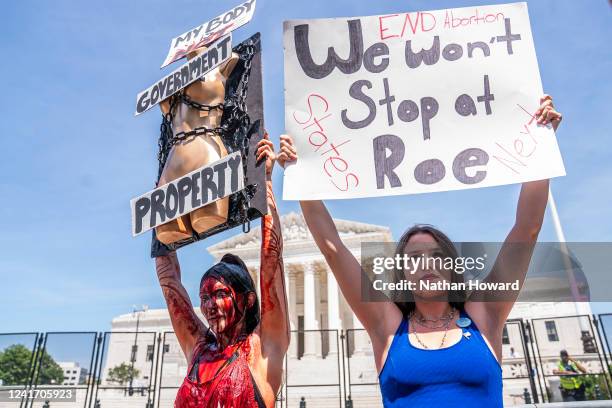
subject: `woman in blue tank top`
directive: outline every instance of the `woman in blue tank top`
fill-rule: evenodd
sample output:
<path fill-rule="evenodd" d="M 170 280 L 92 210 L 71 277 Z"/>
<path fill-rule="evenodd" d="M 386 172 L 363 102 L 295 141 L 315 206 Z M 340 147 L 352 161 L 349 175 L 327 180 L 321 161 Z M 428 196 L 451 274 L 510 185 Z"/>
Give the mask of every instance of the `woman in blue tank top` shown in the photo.
<path fill-rule="evenodd" d="M 391 302 L 366 302 L 362 300 L 361 276 L 362 270 L 359 263 L 343 243 L 325 206 L 322 201 L 302 201 L 301 206 L 307 225 L 333 273 L 344 296 L 370 337 L 385 408 L 422 407 L 430 408 L 460 406 L 471 407 L 503 407 L 501 361 L 502 333 L 507 318 L 518 295 L 518 291 L 502 293 L 495 301 L 484 302 L 482 297 L 463 297 L 459 291 L 451 293 L 446 290 L 448 284 L 461 282 L 463 276 L 449 269 L 431 267 L 429 263 L 396 272 L 396 280 L 412 281 L 415 285 L 406 295 Z M 507 237 L 487 278 L 488 282 L 523 282 L 542 223 L 548 197 L 548 179 L 523 183 L 517 207 L 515 223 Z M 445 234 L 428 225 L 418 225 L 405 232 L 397 246 L 396 254 L 409 258 L 436 259 L 457 258 L 457 252 L 453 244 Z M 562 116 L 554 109 L 551 97 L 546 95 L 540 101 L 541 105 L 531 119 L 539 125 L 550 126 L 556 130 Z M 278 158 L 280 165 L 297 160 L 297 153 L 290 136 L 281 136 L 281 152 Z"/>

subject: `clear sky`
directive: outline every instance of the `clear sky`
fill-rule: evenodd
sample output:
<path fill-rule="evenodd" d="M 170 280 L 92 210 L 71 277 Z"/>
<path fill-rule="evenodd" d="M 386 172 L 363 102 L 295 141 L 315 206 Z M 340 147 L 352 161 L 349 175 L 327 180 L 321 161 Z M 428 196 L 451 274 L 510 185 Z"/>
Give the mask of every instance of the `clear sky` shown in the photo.
<path fill-rule="evenodd" d="M 159 67 L 165 56 L 170 39 L 239 3 L 235 1 L 176 0 L 163 2 L 154 0 L 56 1 L 17 1 L 4 4 L 0 43 L 5 56 L 0 67 L 4 97 L 0 102 L 2 150 L 0 189 L 0 332 L 63 330 L 108 330 L 112 317 L 131 311 L 133 304 L 147 304 L 152 308 L 165 306 L 149 254 L 150 235 L 131 238 L 129 200 L 153 187 L 157 170 L 156 153 L 160 115 L 156 109 L 134 119 L 135 95 L 163 75 Z M 552 94 L 565 120 L 557 133 L 568 176 L 554 180 L 552 186 L 568 241 L 611 241 L 612 176 L 609 113 L 611 91 L 610 8 L 607 0 L 540 0 L 528 2 L 533 34 L 545 92 Z M 519 187 L 513 186 L 423 195 L 330 202 L 329 207 L 334 217 L 390 226 L 395 237 L 415 222 L 433 223 L 456 240 L 502 241 L 512 224 Z M 282 24 L 285 19 L 357 16 L 500 3 L 492 0 L 431 1 L 333 1 L 325 0 L 291 1 L 259 0 L 253 21 L 233 34 L 238 41 L 259 30 L 262 34 L 263 48 L 265 116 L 268 130 L 276 142 L 284 127 Z M 240 232 L 237 228 L 179 251 L 185 284 L 194 299 L 200 276 L 212 262 L 204 248 Z M 540 240 L 556 239 L 548 215 Z M 279 201 L 281 212 L 298 211 L 298 203 Z M 274 176 L 276 195 L 281 196 L 281 171 Z"/>

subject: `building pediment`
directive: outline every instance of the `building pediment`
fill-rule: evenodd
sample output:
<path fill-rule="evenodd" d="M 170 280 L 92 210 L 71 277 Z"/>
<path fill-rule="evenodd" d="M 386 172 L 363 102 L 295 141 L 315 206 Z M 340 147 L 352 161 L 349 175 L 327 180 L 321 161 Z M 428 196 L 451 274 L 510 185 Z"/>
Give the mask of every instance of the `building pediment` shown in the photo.
<path fill-rule="evenodd" d="M 285 247 L 292 245 L 299 245 L 307 243 L 313 244 L 313 238 L 301 213 L 292 212 L 285 215 L 281 216 L 283 243 Z M 207 248 L 210 254 L 216 257 L 221 254 L 230 251 L 235 251 L 248 252 L 251 250 L 259 251 L 261 240 L 261 228 L 254 228 L 248 233 L 242 233 L 211 246 Z M 391 233 L 388 227 L 346 220 L 334 219 L 339 235 L 343 238 L 357 237 L 361 235 L 380 234 L 382 238 L 391 239 Z"/>

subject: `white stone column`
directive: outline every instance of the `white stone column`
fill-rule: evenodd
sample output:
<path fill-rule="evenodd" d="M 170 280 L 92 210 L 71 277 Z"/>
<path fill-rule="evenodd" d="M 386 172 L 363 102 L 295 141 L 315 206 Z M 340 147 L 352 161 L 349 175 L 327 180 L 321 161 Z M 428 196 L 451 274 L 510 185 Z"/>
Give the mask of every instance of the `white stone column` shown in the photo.
<path fill-rule="evenodd" d="M 315 294 L 315 272 L 313 263 L 304 263 L 304 330 L 319 330 L 319 323 L 316 315 Z M 313 357 L 316 355 L 317 345 L 316 339 L 321 336 L 315 332 L 304 332 L 304 357 Z"/>
<path fill-rule="evenodd" d="M 285 278 L 287 295 L 288 313 L 289 314 L 288 318 L 290 325 L 290 330 L 297 330 L 297 325 L 296 304 L 297 300 L 295 271 L 293 270 L 289 271 L 288 267 L 285 268 Z M 291 336 L 288 353 L 288 357 L 295 359 L 297 356 L 297 333 L 291 333 Z"/>
<path fill-rule="evenodd" d="M 338 330 L 338 332 L 329 332 L 329 338 L 330 354 L 337 353 L 339 345 L 338 344 L 341 326 L 341 320 L 339 310 L 339 306 L 338 287 L 337 282 L 333 273 L 328 267 L 327 270 L 327 302 L 328 328 L 331 330 Z"/>

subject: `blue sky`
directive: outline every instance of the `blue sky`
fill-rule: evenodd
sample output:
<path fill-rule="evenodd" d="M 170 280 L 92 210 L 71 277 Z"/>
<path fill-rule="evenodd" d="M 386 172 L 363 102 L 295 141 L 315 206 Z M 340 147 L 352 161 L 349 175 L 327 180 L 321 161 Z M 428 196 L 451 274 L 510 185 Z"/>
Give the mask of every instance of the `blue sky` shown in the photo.
<path fill-rule="evenodd" d="M 0 332 L 63 330 L 107 330 L 113 316 L 131 311 L 133 304 L 147 304 L 152 308 L 164 306 L 149 253 L 150 236 L 131 238 L 129 200 L 151 188 L 157 171 L 156 148 L 160 118 L 156 110 L 133 118 L 135 95 L 162 75 L 159 68 L 171 38 L 234 6 L 238 1 L 112 1 L 29 1 L 5 3 L 0 41 L 5 57 L 0 70 L 3 79 L 0 130 L 3 158 L 0 162 L 0 248 Z M 568 176 L 554 180 L 552 186 L 568 241 L 611 241 L 612 176 L 609 113 L 611 59 L 609 51 L 611 9 L 607 1 L 536 0 L 528 2 L 533 33 L 545 91 L 552 94 L 565 120 L 557 134 Z M 501 241 L 512 225 L 518 190 L 517 185 L 484 189 L 422 195 L 328 202 L 334 217 L 391 226 L 395 237 L 416 221 L 435 224 L 456 240 Z M 238 41 L 257 31 L 262 32 L 266 126 L 275 141 L 284 128 L 283 87 L 282 21 L 288 19 L 372 15 L 396 12 L 503 3 L 498 1 L 329 1 L 287 2 L 259 0 L 253 21 L 233 34 Z M 239 232 L 237 228 L 181 250 L 184 283 L 194 298 L 200 276 L 212 261 L 204 248 Z M 540 239 L 556 239 L 548 216 Z M 297 202 L 280 202 L 281 213 L 298 210 Z M 277 197 L 281 197 L 281 171 L 274 176 Z"/>

